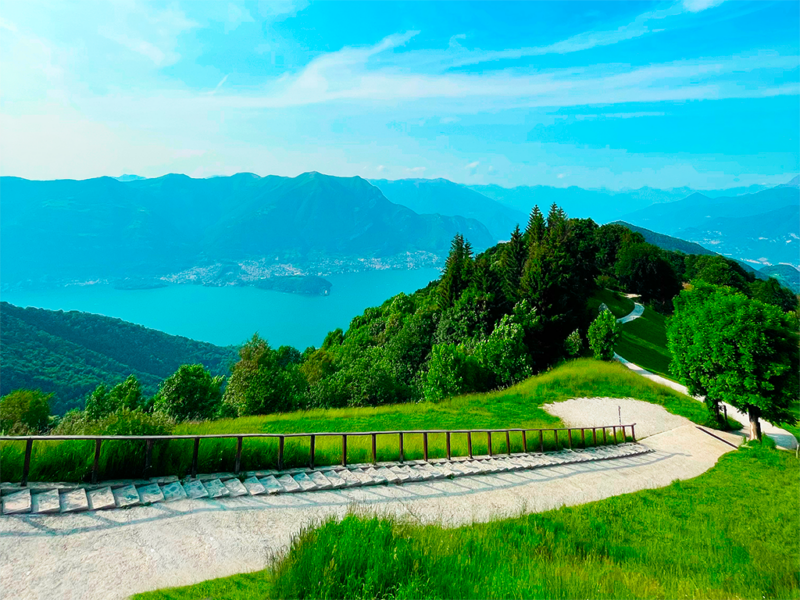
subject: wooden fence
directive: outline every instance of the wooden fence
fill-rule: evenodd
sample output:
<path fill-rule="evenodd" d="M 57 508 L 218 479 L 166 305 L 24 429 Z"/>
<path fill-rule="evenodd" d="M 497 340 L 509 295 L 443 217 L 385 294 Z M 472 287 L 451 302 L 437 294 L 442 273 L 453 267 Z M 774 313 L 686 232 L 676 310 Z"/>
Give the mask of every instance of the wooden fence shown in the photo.
<path fill-rule="evenodd" d="M 423 460 L 428 461 L 428 436 L 434 434 L 446 434 L 446 458 L 451 460 L 451 434 L 467 434 L 468 457 L 473 458 L 473 435 L 487 435 L 488 456 L 493 456 L 492 434 L 505 434 L 507 455 L 512 455 L 510 437 L 511 433 L 522 433 L 523 453 L 529 452 L 529 434 L 534 434 L 534 447 L 538 446 L 539 452 L 544 452 L 545 432 L 551 433 L 557 449 L 559 445 L 559 432 L 566 433 L 568 449 L 579 442 L 573 439 L 573 433 L 580 434 L 580 445 L 585 449 L 587 432 L 591 432 L 593 446 L 598 444 L 598 432 L 602 433 L 602 444 L 608 444 L 607 432 L 611 429 L 613 442 L 618 444 L 617 433 L 621 429 L 623 441 L 626 439 L 626 429 L 630 428 L 631 438 L 635 442 L 635 424 L 596 427 L 574 428 L 533 429 L 513 428 L 507 429 L 374 431 L 360 432 L 325 432 L 303 433 L 251 433 L 229 434 L 135 436 L 130 435 L 110 436 L 72 435 L 0 436 L 0 441 L 25 442 L 25 450 L 21 486 L 26 486 L 30 467 L 33 444 L 37 441 L 60 441 L 74 440 L 95 441 L 92 483 L 97 483 L 102 442 L 107 441 L 145 441 L 145 473 L 150 469 L 154 442 L 164 440 L 194 440 L 191 476 L 196 478 L 200 443 L 204 439 L 237 439 L 237 444 L 234 473 L 239 474 L 244 440 L 248 438 L 278 438 L 278 470 L 283 467 L 284 444 L 286 438 L 309 438 L 309 467 L 314 469 L 316 437 L 341 437 L 341 465 L 347 466 L 347 447 L 348 437 L 371 436 L 371 456 L 373 464 L 377 463 L 377 436 L 397 436 L 400 462 L 404 462 L 404 440 L 407 435 L 423 435 Z"/>

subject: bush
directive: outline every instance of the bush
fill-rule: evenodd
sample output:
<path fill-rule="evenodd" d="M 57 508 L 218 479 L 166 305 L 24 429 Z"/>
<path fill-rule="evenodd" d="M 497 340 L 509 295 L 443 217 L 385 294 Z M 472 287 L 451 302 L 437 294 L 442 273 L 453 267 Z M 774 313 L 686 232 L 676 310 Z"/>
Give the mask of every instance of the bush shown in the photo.
<path fill-rule="evenodd" d="M 464 347 L 453 344 L 438 344 L 433 346 L 428 369 L 423 385 L 423 392 L 426 400 L 435 401 L 457 395 L 466 391 L 480 391 L 485 387 L 481 384 L 485 379 L 481 366 L 476 357 L 469 355 Z"/>
<path fill-rule="evenodd" d="M 178 421 L 187 420 L 203 420 L 213 418 L 218 411 L 222 396 L 221 386 L 224 380 L 223 376 L 214 377 L 201 365 L 183 365 L 171 376 L 162 383 L 154 401 L 154 410 Z"/>
<path fill-rule="evenodd" d="M 565 341 L 565 351 L 568 356 L 573 357 L 577 357 L 581 352 L 583 344 L 579 330 L 576 329 L 569 335 Z"/>
<path fill-rule="evenodd" d="M 595 358 L 601 360 L 612 360 L 614 357 L 614 350 L 616 342 L 619 336 L 619 327 L 613 314 L 608 310 L 602 310 L 595 320 L 590 325 L 587 336 Z"/>
<path fill-rule="evenodd" d="M 532 371 L 529 361 L 526 347 L 524 343 L 524 332 L 522 327 L 513 321 L 509 315 L 505 315 L 487 339 L 478 343 L 475 350 L 475 355 L 483 368 L 492 373 L 497 384 L 508 386 L 532 375 Z"/>
<path fill-rule="evenodd" d="M 12 435 L 27 435 L 41 432 L 47 427 L 50 414 L 49 404 L 52 394 L 46 394 L 37 390 L 16 390 L 0 399 L 0 432 Z"/>

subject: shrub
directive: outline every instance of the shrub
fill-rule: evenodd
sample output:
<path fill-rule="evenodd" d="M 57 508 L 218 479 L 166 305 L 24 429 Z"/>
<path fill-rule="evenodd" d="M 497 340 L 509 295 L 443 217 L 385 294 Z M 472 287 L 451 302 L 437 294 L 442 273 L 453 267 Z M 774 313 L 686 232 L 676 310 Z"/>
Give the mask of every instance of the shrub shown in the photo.
<path fill-rule="evenodd" d="M 218 410 L 222 397 L 221 387 L 225 378 L 221 376 L 214 377 L 201 365 L 183 365 L 171 376 L 162 383 L 154 401 L 154 410 L 178 421 L 187 420 L 203 420 L 212 418 Z"/>
<path fill-rule="evenodd" d="M 524 329 L 506 314 L 488 338 L 478 343 L 475 350 L 475 355 L 483 368 L 492 373 L 496 382 L 501 385 L 508 386 L 532 375 L 532 372 L 524 340 Z"/>
<path fill-rule="evenodd" d="M 16 390 L 0 399 L 0 432 L 12 435 L 24 435 L 41 432 L 47 427 L 50 414 L 49 404 L 52 394 L 46 394 L 37 390 Z"/>
<path fill-rule="evenodd" d="M 573 357 L 577 357 L 581 352 L 583 344 L 579 330 L 576 329 L 569 335 L 565 341 L 565 351 L 568 356 Z"/>
<path fill-rule="evenodd" d="M 601 311 L 595 320 L 590 325 L 587 336 L 595 358 L 601 360 L 612 360 L 614 357 L 614 348 L 619 335 L 619 328 L 615 316 L 607 309 Z"/>

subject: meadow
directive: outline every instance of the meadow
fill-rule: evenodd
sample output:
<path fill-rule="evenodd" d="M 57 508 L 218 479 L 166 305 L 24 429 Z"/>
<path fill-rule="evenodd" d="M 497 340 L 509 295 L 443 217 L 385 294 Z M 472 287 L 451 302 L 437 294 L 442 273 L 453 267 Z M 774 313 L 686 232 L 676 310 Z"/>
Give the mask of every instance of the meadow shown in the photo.
<path fill-rule="evenodd" d="M 509 388 L 488 393 L 465 395 L 438 402 L 391 405 L 374 408 L 361 407 L 307 411 L 182 424 L 175 427 L 174 434 L 327 432 L 444 429 L 551 428 L 564 426 L 560 420 L 542 409 L 543 404 L 581 397 L 610 397 L 633 398 L 661 405 L 670 412 L 684 416 L 699 424 L 717 427 L 702 403 L 638 376 L 621 365 L 579 358 L 563 364 Z M 91 472 L 94 445 L 93 441 L 37 441 L 33 447 L 29 481 L 85 481 Z M 114 441 L 103 443 L 99 466 L 100 480 L 144 476 L 144 446 L 142 442 Z M 155 443 L 150 476 L 171 475 L 183 476 L 190 472 L 193 440 L 173 440 Z M 235 463 L 236 439 L 202 441 L 197 465 L 201 473 L 232 471 Z M 277 439 L 245 439 L 241 465 L 242 471 L 277 467 Z M 23 442 L 0 442 L 1 477 L 5 481 L 18 481 L 21 477 L 24 449 Z M 315 452 L 317 465 L 336 464 L 341 461 L 341 437 L 319 437 Z M 304 465 L 308 458 L 308 438 L 287 439 L 284 451 L 284 463 L 287 467 Z M 348 438 L 348 463 L 371 461 L 370 437 Z M 397 436 L 378 436 L 377 460 L 394 460 L 398 458 Z M 405 455 L 408 459 L 422 458 L 422 435 L 411 435 L 406 438 Z M 438 458 L 446 456 L 444 434 L 429 435 L 429 457 Z M 467 455 L 466 435 L 452 436 L 452 455 Z M 486 437 L 474 436 L 473 447 L 474 454 L 486 454 Z M 504 433 L 493 438 L 493 451 L 507 452 Z M 512 451 L 522 451 L 521 435 L 512 435 Z M 547 437 L 545 450 L 555 449 L 553 437 Z"/>
<path fill-rule="evenodd" d="M 796 509 L 800 490 L 800 463 L 792 454 L 756 444 L 724 455 L 713 469 L 694 479 L 574 507 L 451 529 L 353 514 L 340 521 L 330 520 L 297 536 L 287 554 L 262 571 L 209 581 L 192 586 L 136 595 L 138 600 L 186 600 L 200 598 L 421 598 L 654 598 L 800 598 L 800 514 Z"/>
<path fill-rule="evenodd" d="M 666 327 L 667 317 L 655 311 L 651 307 L 646 307 L 642 316 L 627 323 L 621 325 L 621 334 L 615 349 L 618 354 L 629 361 L 661 376 L 674 380 L 675 376 L 670 373 L 669 366 L 671 355 L 667 346 Z"/>

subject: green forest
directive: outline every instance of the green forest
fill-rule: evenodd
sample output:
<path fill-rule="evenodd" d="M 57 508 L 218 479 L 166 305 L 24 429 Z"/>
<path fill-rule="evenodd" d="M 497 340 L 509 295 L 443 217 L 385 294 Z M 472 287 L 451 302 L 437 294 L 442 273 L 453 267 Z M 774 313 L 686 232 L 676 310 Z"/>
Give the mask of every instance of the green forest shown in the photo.
<path fill-rule="evenodd" d="M 110 322 L 77 313 L 52 313 L 3 305 L 4 344 L 15 343 L 19 349 L 15 359 L 27 363 L 19 371 L 29 376 L 4 385 L 4 389 L 46 389 L 37 377 L 60 382 L 49 405 L 56 413 L 82 393 L 84 411 L 74 411 L 47 424 L 64 434 L 102 430 L 111 415 L 125 413 L 135 424 L 136 432 L 162 431 L 174 422 L 286 412 L 301 409 L 350 407 L 437 400 L 469 392 L 481 392 L 506 387 L 548 369 L 564 359 L 593 353 L 598 359 L 613 356 L 614 322 L 598 318 L 597 297 L 614 289 L 640 294 L 649 309 L 670 314 L 673 300 L 687 282 L 706 282 L 780 308 L 781 313 L 795 311 L 798 298 L 775 280 L 759 281 L 734 262 L 717 255 L 697 256 L 662 250 L 646 242 L 642 236 L 618 224 L 599 226 L 589 219 L 571 219 L 555 204 L 546 215 L 535 207 L 523 232 L 518 226 L 507 241 L 476 255 L 463 235 L 455 235 L 440 279 L 410 295 L 399 294 L 353 318 L 347 330 L 331 330 L 319 348 L 272 347 L 257 334 L 238 350 L 238 362 L 230 361 L 232 351 L 138 328 L 135 342 L 121 346 Z M 10 429 L 23 417 L 0 416 L 0 428 Z M 16 427 L 21 431 L 38 428 L 28 425 Z M 119 419 L 112 419 L 119 434 Z"/>

